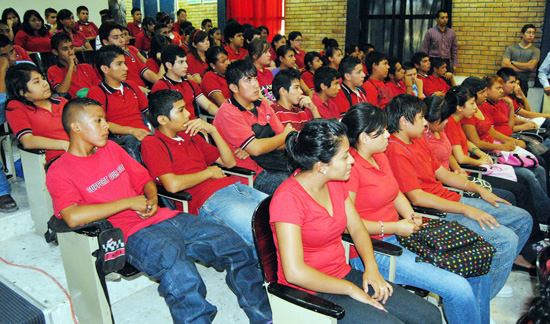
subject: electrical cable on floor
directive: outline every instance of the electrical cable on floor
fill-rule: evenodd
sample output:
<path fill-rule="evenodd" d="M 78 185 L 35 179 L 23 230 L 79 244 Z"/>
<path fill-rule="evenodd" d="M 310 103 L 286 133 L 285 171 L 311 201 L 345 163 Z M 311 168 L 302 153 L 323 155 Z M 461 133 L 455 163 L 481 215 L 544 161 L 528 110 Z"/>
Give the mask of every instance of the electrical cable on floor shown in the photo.
<path fill-rule="evenodd" d="M 8 261 L 0 257 L 0 260 L 7 264 L 12 266 L 35 270 L 40 272 L 44 274 L 54 281 L 64 293 L 69 301 L 72 317 L 75 324 L 79 324 L 78 323 L 76 319 L 73 307 L 72 301 L 68 293 L 58 281 L 52 276 L 43 270 L 30 266 L 15 264 Z"/>

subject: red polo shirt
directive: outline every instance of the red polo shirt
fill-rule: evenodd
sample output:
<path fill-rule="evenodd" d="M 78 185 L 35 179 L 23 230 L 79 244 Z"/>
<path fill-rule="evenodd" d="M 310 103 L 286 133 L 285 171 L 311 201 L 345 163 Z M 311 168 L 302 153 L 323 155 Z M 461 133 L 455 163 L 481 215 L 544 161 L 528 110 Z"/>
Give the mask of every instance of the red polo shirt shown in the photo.
<path fill-rule="evenodd" d="M 77 69 L 73 73 L 70 87 L 68 93 L 74 98 L 76 97 L 76 93 L 81 89 L 86 88 L 90 88 L 97 85 L 101 82 L 92 66 L 86 63 L 82 63 L 77 65 Z M 67 73 L 68 67 L 63 67 L 58 64 L 51 66 L 48 70 L 47 74 L 48 80 L 53 90 L 55 90 L 63 81 Z"/>
<path fill-rule="evenodd" d="M 304 61 L 306 52 L 303 50 L 294 49 L 296 50 L 296 54 L 295 56 L 296 60 L 296 64 L 298 68 L 298 70 L 303 70 L 306 68 L 305 63 Z"/>
<path fill-rule="evenodd" d="M 313 98 L 312 96 L 312 101 L 317 108 L 321 117 L 326 119 L 335 118 L 340 119 L 340 114 L 338 106 L 334 99 L 335 98 L 329 98 L 327 103 L 325 103 L 317 93 L 314 93 Z"/>
<path fill-rule="evenodd" d="M 131 36 L 135 38 L 138 34 L 142 32 L 141 26 L 141 22 L 138 26 L 135 22 L 128 22 L 126 27 L 127 27 Z"/>
<path fill-rule="evenodd" d="M 51 52 L 50 38 L 52 37 L 52 34 L 48 32 L 45 36 L 30 35 L 21 29 L 16 35 L 14 40 L 14 44 L 23 47 L 26 51 L 33 52 Z"/>
<path fill-rule="evenodd" d="M 208 65 L 206 62 L 202 62 L 202 60 L 197 59 L 194 54 L 190 53 L 190 55 L 187 55 L 188 72 L 191 76 L 200 75 L 202 79 L 205 74 L 207 69 L 208 69 Z"/>
<path fill-rule="evenodd" d="M 350 108 L 352 106 L 358 103 L 367 102 L 367 98 L 365 93 L 361 89 L 357 88 L 353 90 L 342 82 L 341 84 L 341 88 L 336 98 L 334 98 L 339 110 L 339 113 L 342 114 L 346 113 Z M 351 104 L 346 95 L 346 92 L 350 96 Z"/>
<path fill-rule="evenodd" d="M 406 88 L 403 82 L 404 81 L 399 81 L 399 83 L 397 84 L 393 82 L 389 81 L 386 84 L 386 86 L 390 89 L 392 96 L 391 95 L 390 102 L 392 98 L 401 94 L 406 94 Z"/>
<path fill-rule="evenodd" d="M 202 91 L 211 99 L 211 94 L 217 91 L 221 92 L 225 99 L 229 99 L 232 94 L 228 87 L 226 79 L 213 71 L 209 71 L 205 73 L 203 80 L 202 78 L 201 87 Z"/>
<path fill-rule="evenodd" d="M 196 82 L 192 80 L 188 80 L 187 78 L 183 78 L 179 81 L 172 80 L 165 75 L 162 79 L 155 83 L 151 91 L 153 93 L 160 90 L 167 89 L 171 89 L 179 91 L 183 96 L 186 104 L 186 108 L 190 114 L 190 119 L 196 119 L 197 117 L 195 111 L 194 104 L 196 99 L 203 96 L 203 92 Z"/>
<path fill-rule="evenodd" d="M 423 81 L 423 90 L 424 94 L 426 97 L 436 92 L 441 91 L 445 94 L 450 88 L 450 87 L 443 78 L 437 78 L 432 75 L 431 75 L 421 81 Z"/>
<path fill-rule="evenodd" d="M 141 113 L 147 110 L 148 104 L 147 98 L 135 83 L 131 81 L 122 82 L 123 90 L 123 94 L 119 89 L 115 89 L 102 82 L 100 84 L 89 89 L 86 97 L 96 100 L 102 104 L 106 112 L 106 117 L 107 121 L 123 126 L 131 127 L 150 131 L 144 123 L 142 117 Z"/>
<path fill-rule="evenodd" d="M 16 45 L 13 45 L 14 50 L 16 55 L 16 60 L 17 62 L 26 61 L 33 62 L 31 58 L 29 56 L 26 50 L 20 46 Z"/>
<path fill-rule="evenodd" d="M 488 100 L 483 104 L 478 107 L 482 112 L 484 116 L 489 115 L 493 121 L 494 129 L 507 136 L 512 136 L 513 131 L 509 123 L 509 108 L 503 100 L 501 100 L 497 103 L 493 103 Z"/>
<path fill-rule="evenodd" d="M 77 22 L 76 23 L 76 29 L 83 33 L 86 38 L 91 37 L 96 37 L 98 34 L 98 28 L 95 24 L 95 23 L 88 21 L 87 23 Z"/>
<path fill-rule="evenodd" d="M 152 58 L 148 58 L 145 65 L 147 68 L 156 74 L 158 73 L 160 69 L 160 65 L 159 64 L 156 60 Z"/>
<path fill-rule="evenodd" d="M 133 49 L 129 45 L 128 50 L 124 50 L 125 54 L 125 62 L 127 66 L 128 70 L 127 75 L 127 80 L 132 81 L 138 85 L 138 86 L 145 87 L 145 84 L 142 78 L 143 73 L 148 69 L 143 62 L 137 57 L 136 53 L 132 53 Z"/>
<path fill-rule="evenodd" d="M 151 44 L 151 39 L 147 37 L 143 31 L 142 32 L 138 34 L 135 38 L 135 45 L 138 49 L 146 51 L 149 51 Z"/>
<path fill-rule="evenodd" d="M 460 123 L 455 120 L 451 115 L 447 120 L 447 124 L 445 128 L 445 132 L 448 138 L 448 139 L 452 146 L 456 145 L 460 145 L 465 155 L 468 156 L 467 138 L 462 128 Z"/>
<path fill-rule="evenodd" d="M 292 127 L 296 129 L 297 131 L 301 131 L 303 127 L 309 120 L 313 119 L 311 112 L 307 108 L 303 110 L 298 107 L 293 106 L 290 111 L 286 109 L 277 103 L 273 103 L 271 106 L 275 112 L 278 118 L 284 126 L 290 123 Z"/>
<path fill-rule="evenodd" d="M 241 60 L 246 59 L 244 58 L 248 55 L 248 51 L 246 49 L 242 48 L 240 48 L 238 53 L 232 49 L 228 44 L 225 48 L 228 54 L 228 57 L 230 61 Z"/>
<path fill-rule="evenodd" d="M 34 108 L 26 105 L 19 101 L 10 101 L 6 110 L 6 118 L 10 127 L 19 140 L 23 135 L 28 134 L 45 137 L 53 139 L 69 141 L 69 137 L 63 128 L 61 120 L 63 108 L 67 100 L 61 97 L 59 98 L 50 98 L 51 106 L 51 112 L 40 107 Z M 46 150 L 46 162 L 66 152 L 62 150 Z"/>
<path fill-rule="evenodd" d="M 145 137 L 142 142 L 141 149 L 143 160 L 153 178 L 156 178 L 159 183 L 158 177 L 167 174 L 183 175 L 197 173 L 203 171 L 217 160 L 220 156 L 218 149 L 214 146 L 206 142 L 200 135 L 191 137 L 183 132 L 177 134 L 180 139 L 172 139 L 157 130 L 154 135 Z M 189 212 L 198 216 L 198 211 L 207 199 L 211 197 L 215 192 L 236 182 L 231 176 L 218 179 L 208 179 L 193 187 L 185 190 L 194 197 L 189 203 Z"/>
<path fill-rule="evenodd" d="M 391 91 L 383 81 L 380 81 L 369 78 L 368 80 L 364 82 L 363 87 L 367 94 L 367 101 L 372 104 L 380 108 L 384 109 L 389 102 L 392 95 Z"/>

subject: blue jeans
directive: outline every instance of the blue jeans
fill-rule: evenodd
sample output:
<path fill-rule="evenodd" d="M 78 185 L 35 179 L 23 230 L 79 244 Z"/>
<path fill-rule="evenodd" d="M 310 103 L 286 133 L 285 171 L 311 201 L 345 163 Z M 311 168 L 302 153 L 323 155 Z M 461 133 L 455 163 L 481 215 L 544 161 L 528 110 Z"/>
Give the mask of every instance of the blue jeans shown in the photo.
<path fill-rule="evenodd" d="M 205 201 L 199 211 L 199 216 L 205 217 L 234 229 L 254 250 L 254 243 L 252 235 L 251 220 L 254 212 L 259 203 L 268 196 L 264 193 L 240 183 L 236 183 L 217 191 Z"/>
<path fill-rule="evenodd" d="M 424 262 L 416 262 L 416 254 L 403 247 L 403 254 L 397 258 L 395 284 L 407 285 L 427 290 L 440 296 L 445 307 L 445 313 L 449 324 L 474 323 L 481 323 L 486 324 L 490 322 L 489 275 L 477 277 L 466 278 Z M 380 272 L 387 280 L 389 276 L 390 257 L 375 252 L 376 261 Z M 364 271 L 364 266 L 360 256 L 350 260 L 350 265 L 357 270 Z M 401 247 L 394 235 L 381 239 L 384 241 Z"/>
<path fill-rule="evenodd" d="M 263 170 L 258 174 L 254 180 L 254 188 L 263 192 L 269 195 L 272 195 L 281 183 L 288 179 L 291 173 L 286 172 L 267 170 Z"/>
<path fill-rule="evenodd" d="M 2 167 L 0 165 L 0 196 L 6 195 L 11 193 L 11 187 L 7 180 L 5 173 Z"/>
<path fill-rule="evenodd" d="M 389 297 L 384 306 L 388 312 L 385 312 L 374 307 L 355 300 L 347 295 L 342 295 L 323 293 L 317 293 L 316 295 L 333 302 L 341 306 L 345 309 L 345 315 L 343 319 L 338 321 L 339 324 L 380 323 L 388 324 L 409 323 L 419 323 L 432 324 L 441 323 L 441 315 L 439 310 L 436 306 L 398 286 L 391 283 L 393 290 L 393 295 Z M 343 279 L 348 281 L 363 289 L 363 272 L 352 269 Z M 370 285 L 368 288 L 368 294 L 372 296 L 375 292 Z"/>
<path fill-rule="evenodd" d="M 490 298 L 492 299 L 500 290 L 504 285 L 511 270 L 512 265 L 530 235 L 533 224 L 533 220 L 528 212 L 517 207 L 500 203 L 498 208 L 495 207 L 481 199 L 468 198 L 462 197 L 459 202 L 481 210 L 493 216 L 499 223 L 501 227 L 496 227 L 492 230 L 485 225 L 486 230 L 482 230 L 477 221 L 464 216 L 463 214 L 449 213 L 447 215 L 446 220 L 451 221 L 455 220 L 478 234 L 495 247 L 497 251 L 494 256 L 491 265 L 491 269 L 488 275 L 490 276 Z"/>
<path fill-rule="evenodd" d="M 548 224 L 550 221 L 549 217 L 550 205 L 550 199 L 548 196 L 547 191 L 545 170 L 542 166 L 538 166 L 534 168 L 514 167 L 517 177 L 522 177 L 529 186 L 533 199 L 535 212 L 537 216 L 538 221 L 543 224 Z"/>
<path fill-rule="evenodd" d="M 231 229 L 195 215 L 180 213 L 174 217 L 140 230 L 127 238 L 126 249 L 129 263 L 160 282 L 158 290 L 168 304 L 174 323 L 211 323 L 216 313 L 216 307 L 205 300 L 206 288 L 196 268 L 195 260 L 212 266 L 219 271 L 227 270 L 226 283 L 235 294 L 239 303 L 252 323 L 265 323 L 272 318 L 266 292 L 262 285 L 262 275 L 258 269 L 250 247 Z"/>

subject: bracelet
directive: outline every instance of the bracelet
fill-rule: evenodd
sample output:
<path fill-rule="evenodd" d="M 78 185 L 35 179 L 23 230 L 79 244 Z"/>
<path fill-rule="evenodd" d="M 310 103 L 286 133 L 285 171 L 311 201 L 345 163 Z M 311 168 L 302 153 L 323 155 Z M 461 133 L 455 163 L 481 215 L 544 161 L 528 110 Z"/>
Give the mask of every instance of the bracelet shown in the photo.
<path fill-rule="evenodd" d="M 466 180 L 464 187 L 464 190 L 466 190 L 468 182 L 470 182 L 470 180 Z"/>
<path fill-rule="evenodd" d="M 384 225 L 382 221 L 377 221 L 380 223 L 381 227 L 381 234 L 379 234 L 379 238 L 380 237 L 382 238 L 384 235 Z"/>
<path fill-rule="evenodd" d="M 479 150 L 478 146 L 477 148 L 476 146 L 475 149 L 474 147 L 470 153 L 473 153 L 477 150 Z"/>

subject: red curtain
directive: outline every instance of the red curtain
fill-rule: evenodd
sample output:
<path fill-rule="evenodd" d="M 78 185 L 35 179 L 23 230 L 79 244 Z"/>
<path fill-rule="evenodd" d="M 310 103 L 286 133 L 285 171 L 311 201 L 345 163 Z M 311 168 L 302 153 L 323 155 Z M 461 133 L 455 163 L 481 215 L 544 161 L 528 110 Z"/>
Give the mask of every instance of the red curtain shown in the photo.
<path fill-rule="evenodd" d="M 232 18 L 236 19 L 240 24 L 249 23 L 256 27 L 263 25 L 269 29 L 270 33 L 268 40 L 270 41 L 273 36 L 281 31 L 283 15 L 282 17 L 283 0 L 227 0 L 227 19 Z"/>

